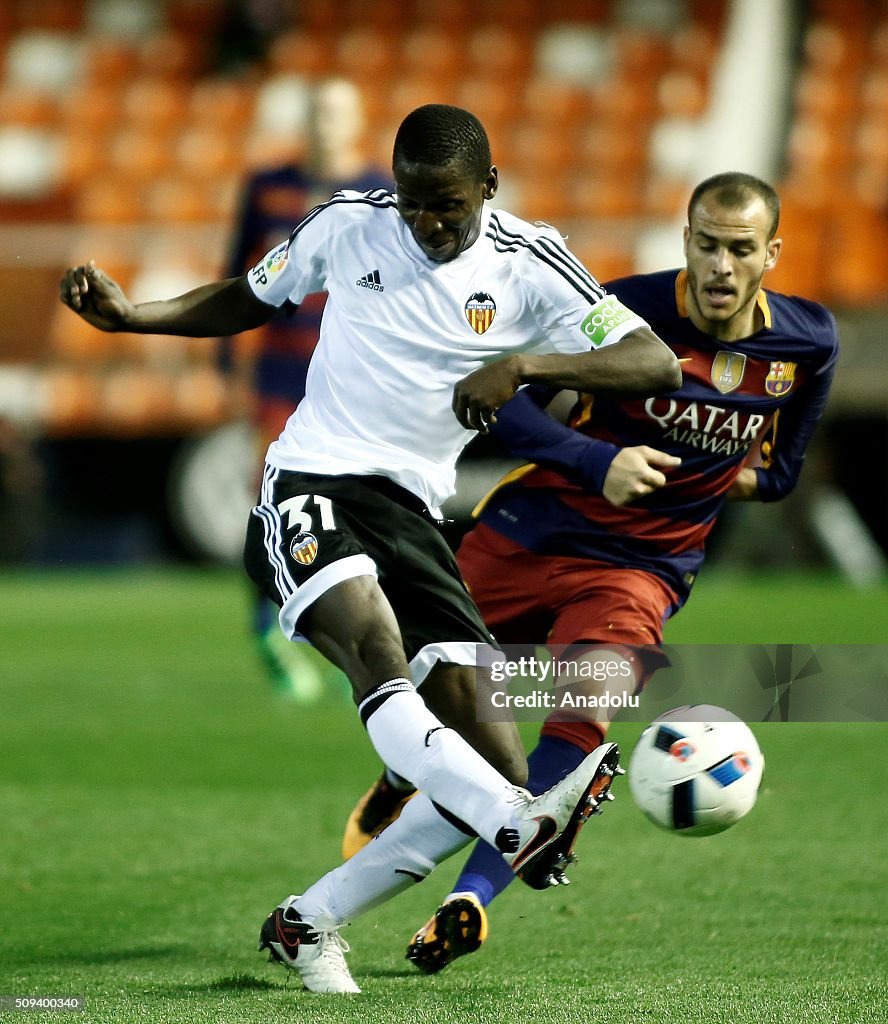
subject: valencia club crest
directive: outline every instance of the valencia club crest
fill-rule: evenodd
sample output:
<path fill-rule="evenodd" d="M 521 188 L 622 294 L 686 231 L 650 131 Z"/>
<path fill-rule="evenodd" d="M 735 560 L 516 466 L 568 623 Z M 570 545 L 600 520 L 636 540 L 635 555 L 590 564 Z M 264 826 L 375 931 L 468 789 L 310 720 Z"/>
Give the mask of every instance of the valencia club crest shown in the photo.
<path fill-rule="evenodd" d="M 482 292 L 476 292 L 467 300 L 464 310 L 468 323 L 476 333 L 480 335 L 486 332 L 491 325 L 496 315 L 496 304 L 489 294 Z"/>

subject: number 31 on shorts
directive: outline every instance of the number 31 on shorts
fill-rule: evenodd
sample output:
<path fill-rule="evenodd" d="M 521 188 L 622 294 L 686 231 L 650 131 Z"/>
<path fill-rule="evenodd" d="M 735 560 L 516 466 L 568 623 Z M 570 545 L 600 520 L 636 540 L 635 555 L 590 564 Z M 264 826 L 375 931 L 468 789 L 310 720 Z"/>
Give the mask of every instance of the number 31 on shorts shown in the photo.
<path fill-rule="evenodd" d="M 327 496 L 304 494 L 294 496 L 280 503 L 278 507 L 281 515 L 286 515 L 286 526 L 288 530 L 296 528 L 300 532 L 310 532 L 313 528 L 313 519 L 305 507 L 308 502 L 312 502 L 320 514 L 320 529 L 325 530 L 332 530 L 336 528 L 334 519 L 332 502 Z"/>

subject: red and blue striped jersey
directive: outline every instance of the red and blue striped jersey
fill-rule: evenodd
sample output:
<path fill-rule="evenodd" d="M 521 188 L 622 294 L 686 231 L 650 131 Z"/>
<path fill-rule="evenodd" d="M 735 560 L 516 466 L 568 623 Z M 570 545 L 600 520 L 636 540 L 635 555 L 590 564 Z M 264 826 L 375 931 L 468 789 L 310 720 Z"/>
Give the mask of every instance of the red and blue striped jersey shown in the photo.
<path fill-rule="evenodd" d="M 549 469 L 527 441 L 533 430 L 526 425 L 526 403 L 520 419 L 501 409 L 495 433 L 499 441 L 517 453 L 540 461 L 509 474 L 481 507 L 479 521 L 536 552 L 587 558 L 655 573 L 666 580 L 684 601 L 702 562 L 706 540 L 738 471 L 745 464 L 756 465 L 760 499 L 770 501 L 784 497 L 795 486 L 813 430 L 825 406 L 838 352 L 835 319 L 825 307 L 810 301 L 761 289 L 757 297 L 763 327 L 748 338 L 726 344 L 696 329 L 686 311 L 687 272 L 673 270 L 612 281 L 604 286 L 649 323 L 682 362 L 683 384 L 673 393 L 645 399 L 582 396 L 569 424 L 584 437 L 619 447 L 646 445 L 681 457 L 682 466 L 667 471 L 667 486 L 622 508 L 610 504 L 591 481 L 591 473 L 571 473 L 571 460 L 580 470 L 579 445 L 566 444 Z"/>

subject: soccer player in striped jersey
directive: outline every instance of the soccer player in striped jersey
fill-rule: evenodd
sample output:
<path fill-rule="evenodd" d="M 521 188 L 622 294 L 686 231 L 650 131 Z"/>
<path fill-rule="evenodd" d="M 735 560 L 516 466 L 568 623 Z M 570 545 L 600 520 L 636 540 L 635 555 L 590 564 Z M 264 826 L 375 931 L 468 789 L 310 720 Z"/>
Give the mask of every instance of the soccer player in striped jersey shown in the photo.
<path fill-rule="evenodd" d="M 260 944 L 317 992 L 358 992 L 345 963 L 340 926 L 416 882 L 477 834 L 489 841 L 524 881 L 536 888 L 547 884 L 619 767 L 616 744 L 603 744 L 551 790 L 533 799 L 523 788 L 527 763 L 514 722 L 481 723 L 475 714 L 475 664 L 492 640 L 438 529 L 438 506 L 453 490 L 456 458 L 475 431 L 485 430 L 520 385 L 534 382 L 604 394 L 653 394 L 678 387 L 681 372 L 675 356 L 631 309 L 606 293 L 552 230 L 485 207 L 498 188 L 487 136 L 477 117 L 456 107 L 429 104 L 408 114 L 395 137 L 393 168 L 398 192 L 340 193 L 313 211 L 245 276 L 200 287 L 175 299 L 134 305 L 108 276 L 90 264 L 69 269 L 61 285 L 62 301 L 99 329 L 212 337 L 254 328 L 319 289 L 329 294 L 303 399 L 268 452 L 260 500 L 250 516 L 244 557 L 250 574 L 281 607 L 279 622 L 290 640 L 308 639 L 349 677 L 363 723 L 383 762 L 420 790 L 394 825 L 345 864 L 273 910 L 261 930 Z M 268 766 L 299 781 L 298 767 L 313 751 L 294 751 L 278 736 Z"/>
<path fill-rule="evenodd" d="M 729 172 L 702 181 L 690 196 L 685 240 L 686 268 L 611 281 L 607 289 L 644 318 L 682 361 L 683 386 L 667 395 L 629 400 L 605 396 L 582 396 L 566 428 L 540 411 L 550 394 L 534 386 L 523 391 L 500 412 L 494 431 L 508 448 L 532 462 L 506 477 L 477 511 L 477 525 L 465 537 L 457 555 L 461 571 L 493 634 L 504 644 L 602 645 L 589 658 L 610 649 L 619 659 L 635 651 L 636 693 L 655 669 L 665 621 L 685 604 L 703 560 L 707 538 L 726 499 L 776 501 L 788 495 L 796 484 L 813 431 L 824 410 L 838 353 L 835 319 L 821 304 L 763 289 L 762 278 L 779 257 L 779 199 L 769 184 L 748 175 Z M 476 950 L 488 932 L 484 908 L 512 879 L 480 842 L 443 905 L 411 941 L 407 955 L 421 970 L 434 974 L 460 955 Z M 552 712 L 529 759 L 531 792 L 546 789 L 604 740 L 608 725 L 607 708 L 592 712 Z M 383 780 L 364 798 L 365 828 L 373 829 L 372 816 L 406 797 Z M 364 840 L 359 811 L 349 820 L 346 855 Z"/>

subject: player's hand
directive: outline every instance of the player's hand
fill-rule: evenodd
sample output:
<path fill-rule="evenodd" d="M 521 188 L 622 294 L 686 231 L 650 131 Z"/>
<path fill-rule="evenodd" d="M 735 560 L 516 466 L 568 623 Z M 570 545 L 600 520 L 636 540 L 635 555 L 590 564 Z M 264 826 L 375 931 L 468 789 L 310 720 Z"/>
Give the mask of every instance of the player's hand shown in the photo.
<path fill-rule="evenodd" d="M 87 264 L 68 269 L 60 284 L 60 295 L 61 301 L 93 326 L 105 331 L 117 331 L 125 329 L 134 307 L 117 283 L 91 261 Z"/>
<path fill-rule="evenodd" d="M 758 478 L 755 469 L 750 467 L 742 467 L 727 494 L 729 500 L 749 501 L 758 499 Z"/>
<path fill-rule="evenodd" d="M 458 420 L 464 427 L 486 433 L 490 424 L 495 422 L 495 412 L 512 398 L 521 383 L 517 357 L 509 356 L 474 371 L 458 382 L 454 388 L 452 408 Z"/>
<path fill-rule="evenodd" d="M 609 502 L 616 506 L 623 506 L 664 486 L 667 481 L 664 471 L 681 465 L 681 459 L 677 457 L 646 446 L 636 446 L 621 449 L 612 461 L 605 478 L 602 493 Z"/>

